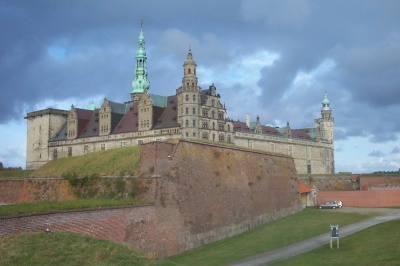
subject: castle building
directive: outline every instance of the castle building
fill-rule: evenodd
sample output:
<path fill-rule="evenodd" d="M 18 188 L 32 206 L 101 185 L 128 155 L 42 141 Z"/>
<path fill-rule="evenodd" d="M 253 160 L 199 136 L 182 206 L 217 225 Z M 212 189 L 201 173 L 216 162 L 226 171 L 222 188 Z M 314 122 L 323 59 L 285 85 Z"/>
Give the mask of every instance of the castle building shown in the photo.
<path fill-rule="evenodd" d="M 280 128 L 262 125 L 258 116 L 255 122 L 250 122 L 250 116 L 246 115 L 246 122 L 230 120 L 227 116 L 227 111 L 214 84 L 203 90 L 198 84 L 196 73 L 197 66 L 190 49 L 183 67 L 182 85 L 176 91 L 175 95 L 167 96 L 161 96 L 150 93 L 150 83 L 147 78 L 145 39 L 141 27 L 136 58 L 135 78 L 132 82 L 131 100 L 123 103 L 114 102 L 105 98 L 100 108 L 92 104 L 86 109 L 76 108 L 72 105 L 70 111 L 51 108 L 28 113 L 26 117 L 27 121 L 27 144 L 26 169 L 36 169 L 47 162 L 58 158 L 81 155 L 91 152 L 126 146 L 140 145 L 147 142 L 178 138 L 202 139 L 218 143 L 230 143 L 239 147 L 244 147 L 289 155 L 294 158 L 297 172 L 319 174 L 334 173 L 334 141 L 333 128 L 334 120 L 331 113 L 330 104 L 326 92 L 322 103 L 321 118 L 315 119 L 316 128 L 292 129 L 289 124 Z"/>

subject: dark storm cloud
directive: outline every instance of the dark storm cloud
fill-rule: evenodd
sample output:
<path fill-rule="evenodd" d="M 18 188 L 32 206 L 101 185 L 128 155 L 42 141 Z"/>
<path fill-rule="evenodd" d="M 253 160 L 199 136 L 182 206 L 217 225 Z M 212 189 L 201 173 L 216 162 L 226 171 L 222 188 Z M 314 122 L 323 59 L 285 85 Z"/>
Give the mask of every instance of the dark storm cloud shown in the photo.
<path fill-rule="evenodd" d="M 148 57 L 149 78 L 152 92 L 164 95 L 172 95 L 181 82 L 182 65 L 190 45 L 198 65 L 206 67 L 217 73 L 226 70 L 238 58 L 250 57 L 259 49 L 280 55 L 272 64 L 260 69 L 258 84 L 261 90 L 260 96 L 256 96 L 244 83 L 218 88 L 232 118 L 243 119 L 245 112 L 250 112 L 253 118 L 258 114 L 264 123 L 278 121 L 284 125 L 289 121 L 292 127 L 314 126 L 312 121 L 319 116 L 324 90 L 327 90 L 335 120 L 335 136 L 337 140 L 355 136 L 364 136 L 375 142 L 396 140 L 400 130 L 399 112 L 400 84 L 400 15 L 400 1 L 322 1 L 292 0 L 268 1 L 164 1 L 104 1 L 1 1 L 0 6 L 0 27 L 2 34 L 0 45 L 0 85 L 2 89 L 1 123 L 22 117 L 24 111 L 33 111 L 36 104 L 46 99 L 59 100 L 71 97 L 84 98 L 101 95 L 113 100 L 124 101 L 129 99 L 130 84 L 133 77 L 134 61 L 141 16 L 143 17 Z M 316 76 L 312 82 L 294 85 L 293 81 L 301 73 L 310 73 L 318 69 L 328 59 L 334 64 L 326 73 Z M 255 109 L 243 110 L 245 101 Z M 199 82 L 204 87 L 210 85 L 204 83 L 199 75 Z M 53 51 L 60 51 L 59 59 Z M 222 82 L 216 79 L 216 85 Z"/>
<path fill-rule="evenodd" d="M 299 1 L 244 1 L 242 10 L 244 18 L 254 25 L 262 25 L 263 30 L 270 40 L 266 45 L 271 49 L 279 52 L 282 56 L 275 64 L 264 68 L 259 84 L 263 91 L 261 101 L 274 101 L 276 108 L 271 109 L 278 118 L 290 114 L 278 107 L 284 102 L 285 106 L 300 105 L 306 110 L 309 97 L 315 98 L 312 93 L 299 98 L 297 93 L 292 93 L 293 97 L 283 97 L 291 90 L 294 79 L 301 72 L 306 72 L 316 68 L 326 59 L 334 60 L 335 66 L 319 85 L 319 89 L 314 86 L 313 93 L 322 93 L 326 89 L 332 104 L 337 139 L 343 139 L 349 136 L 371 136 L 370 141 L 377 142 L 396 140 L 400 131 L 398 118 L 395 114 L 400 110 L 399 100 L 400 94 L 400 33 L 400 18 L 397 14 L 400 10 L 400 2 L 394 1 Z M 298 90 L 311 88 L 299 87 Z M 308 121 L 313 117 L 307 115 Z M 340 96 L 347 96 L 343 100 Z"/>

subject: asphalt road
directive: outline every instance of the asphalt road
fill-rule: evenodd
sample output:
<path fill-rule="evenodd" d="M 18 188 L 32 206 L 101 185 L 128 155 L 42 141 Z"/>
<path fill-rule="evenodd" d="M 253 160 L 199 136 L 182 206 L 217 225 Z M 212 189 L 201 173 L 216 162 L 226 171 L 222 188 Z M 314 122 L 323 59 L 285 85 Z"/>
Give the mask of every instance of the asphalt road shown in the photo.
<path fill-rule="evenodd" d="M 321 246 L 328 244 L 330 239 L 329 232 L 327 233 L 278 249 L 267 252 L 231 263 L 225 265 L 228 266 L 254 266 L 263 265 L 286 259 L 309 251 Z M 374 225 L 391 220 L 400 219 L 400 209 L 369 208 L 357 208 L 345 207 L 342 209 L 332 211 L 353 212 L 373 212 L 386 213 L 385 215 L 379 216 L 360 222 L 339 228 L 340 234 L 340 239 Z"/>

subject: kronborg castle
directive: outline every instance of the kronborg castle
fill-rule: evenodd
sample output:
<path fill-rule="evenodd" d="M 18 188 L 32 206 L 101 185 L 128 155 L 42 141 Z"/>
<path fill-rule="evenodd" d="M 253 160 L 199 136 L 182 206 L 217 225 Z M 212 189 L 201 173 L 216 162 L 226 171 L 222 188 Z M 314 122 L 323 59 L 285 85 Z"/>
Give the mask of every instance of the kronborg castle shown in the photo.
<path fill-rule="evenodd" d="M 227 118 L 227 111 L 213 83 L 208 89 L 199 88 L 196 73 L 196 65 L 190 50 L 183 65 L 183 71 L 182 86 L 177 89 L 175 94 L 170 96 L 153 95 L 149 92 L 150 84 L 147 78 L 145 39 L 141 28 L 136 59 L 135 77 L 132 83 L 131 101 L 121 103 L 114 102 L 105 98 L 100 108 L 92 104 L 86 109 L 75 108 L 72 104 L 71 110 L 47 109 L 28 113 L 26 117 L 27 121 L 27 169 L 35 169 L 49 161 L 59 158 L 80 155 L 96 151 L 126 146 L 132 146 L 154 141 L 162 141 L 168 139 L 187 138 L 205 140 L 217 143 L 230 143 L 236 146 L 285 154 L 292 156 L 298 173 L 314 173 L 319 174 L 334 173 L 334 120 L 331 114 L 330 103 L 325 92 L 322 103 L 321 118 L 314 119 L 316 128 L 292 129 L 288 123 L 286 127 L 276 127 L 260 125 L 259 117 L 253 122 L 247 114 L 245 122 L 234 121 Z"/>

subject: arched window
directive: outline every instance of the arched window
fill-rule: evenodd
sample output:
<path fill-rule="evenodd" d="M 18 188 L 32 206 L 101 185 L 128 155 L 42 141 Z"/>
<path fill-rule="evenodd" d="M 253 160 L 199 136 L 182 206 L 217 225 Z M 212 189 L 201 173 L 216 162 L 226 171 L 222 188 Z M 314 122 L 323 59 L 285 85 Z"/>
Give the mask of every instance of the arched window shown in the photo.
<path fill-rule="evenodd" d="M 224 134 L 220 134 L 219 137 L 219 141 L 222 142 L 224 141 Z"/>
<path fill-rule="evenodd" d="M 192 69 L 188 68 L 188 74 L 191 74 L 191 70 Z"/>
<path fill-rule="evenodd" d="M 207 140 L 208 138 L 208 133 L 207 132 L 203 132 L 202 135 L 202 139 L 203 139 Z"/>

